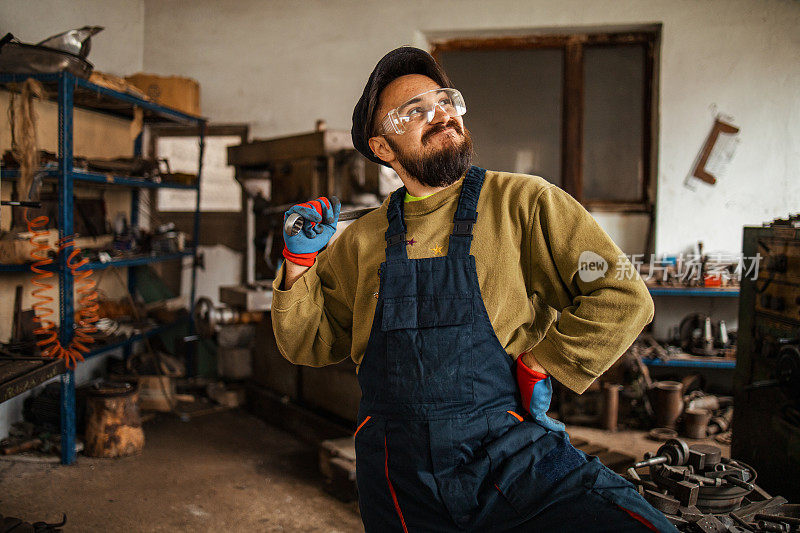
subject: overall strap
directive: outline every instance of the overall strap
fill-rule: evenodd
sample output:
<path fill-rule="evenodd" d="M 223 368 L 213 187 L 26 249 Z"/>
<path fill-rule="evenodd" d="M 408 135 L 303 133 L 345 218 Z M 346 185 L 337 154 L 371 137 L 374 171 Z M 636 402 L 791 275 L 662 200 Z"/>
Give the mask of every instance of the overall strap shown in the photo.
<path fill-rule="evenodd" d="M 468 171 L 464 180 L 455 215 L 453 231 L 449 241 L 448 250 L 448 255 L 469 255 L 472 238 L 473 226 L 477 219 L 477 204 L 485 177 L 486 170 L 480 167 L 472 166 Z"/>
<path fill-rule="evenodd" d="M 403 206 L 406 192 L 406 188 L 402 187 L 392 192 L 387 210 L 388 226 L 385 236 L 387 242 L 386 251 L 386 261 L 399 260 L 407 260 L 406 243 L 406 226 L 404 220 Z"/>

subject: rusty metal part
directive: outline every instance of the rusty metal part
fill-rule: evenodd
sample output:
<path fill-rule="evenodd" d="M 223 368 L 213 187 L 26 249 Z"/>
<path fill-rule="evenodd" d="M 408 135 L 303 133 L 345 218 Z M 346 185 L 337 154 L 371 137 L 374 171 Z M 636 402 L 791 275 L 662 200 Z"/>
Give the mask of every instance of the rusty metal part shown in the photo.
<path fill-rule="evenodd" d="M 712 417 L 707 430 L 708 434 L 712 435 L 725 432 L 729 429 L 733 416 L 733 407 L 729 406 L 723 411 L 721 415 L 715 416 Z"/>
<path fill-rule="evenodd" d="M 676 430 L 669 428 L 654 428 L 648 433 L 648 437 L 652 440 L 661 441 L 665 441 L 673 438 L 677 438 L 678 434 Z"/>
<path fill-rule="evenodd" d="M 736 515 L 733 513 L 731 513 L 727 516 L 729 516 L 742 528 L 748 531 L 755 531 L 755 527 L 753 526 L 749 523 L 740 518 Z"/>
<path fill-rule="evenodd" d="M 719 519 L 712 515 L 706 515 L 694 523 L 694 528 L 704 533 L 723 533 L 729 531 L 728 529 Z"/>
<path fill-rule="evenodd" d="M 642 461 L 635 464 L 634 468 L 640 468 L 665 464 L 672 466 L 677 466 L 685 464 L 689 453 L 689 447 L 685 442 L 679 439 L 669 439 L 666 443 L 659 448 L 655 456 L 647 457 Z"/>
<path fill-rule="evenodd" d="M 741 507 L 731 512 L 730 515 L 738 518 L 745 522 L 752 521 L 757 513 L 768 513 L 773 510 L 779 509 L 783 505 L 789 502 L 784 497 L 780 496 L 776 496 L 763 501 L 755 502 L 749 504 Z"/>
<path fill-rule="evenodd" d="M 610 431 L 616 431 L 618 426 L 619 398 L 619 393 L 622 387 L 618 384 L 612 383 L 603 383 L 603 391 L 604 401 L 603 405 L 602 422 L 603 428 Z"/>
<path fill-rule="evenodd" d="M 0 448 L 0 452 L 4 455 L 11 455 L 23 452 L 32 450 L 37 449 L 42 445 L 42 440 L 38 438 L 34 438 L 19 443 L 14 445 L 4 446 Z"/>
<path fill-rule="evenodd" d="M 692 408 L 688 408 L 683 412 L 684 422 L 684 431 L 686 437 L 694 439 L 701 439 L 707 437 L 707 428 L 712 415 L 711 411 L 706 409 Z"/>
<path fill-rule="evenodd" d="M 702 456 L 703 460 L 701 465 L 694 467 L 699 470 L 707 469 L 715 466 L 721 462 L 722 458 L 722 450 L 718 447 L 712 445 L 700 444 L 696 444 L 689 447 L 690 460 L 693 454 Z"/>
<path fill-rule="evenodd" d="M 681 506 L 678 511 L 679 515 L 688 522 L 693 523 L 703 518 L 703 513 L 695 506 L 691 506 L 687 507 Z"/>
<path fill-rule="evenodd" d="M 196 301 L 192 314 L 193 318 L 200 334 L 205 337 L 209 337 L 216 333 L 219 326 L 223 325 L 257 323 L 261 321 L 265 316 L 264 312 L 254 311 L 240 311 L 227 306 L 215 306 L 209 298 L 205 297 L 201 297 Z"/>
<path fill-rule="evenodd" d="M 681 503 L 676 499 L 668 495 L 651 490 L 645 490 L 644 498 L 655 508 L 665 514 L 669 514 L 673 515 L 677 513 Z"/>
<path fill-rule="evenodd" d="M 745 489 L 749 492 L 755 489 L 752 484 L 745 481 L 740 478 L 735 474 L 731 473 L 721 477 L 731 484 Z"/>
<path fill-rule="evenodd" d="M 683 410 L 682 383 L 674 381 L 661 381 L 654 383 L 655 409 L 656 424 L 660 427 L 675 428 L 677 420 Z"/>
<path fill-rule="evenodd" d="M 87 389 L 86 409 L 85 454 L 92 457 L 117 457 L 133 455 L 141 452 L 144 446 L 144 435 L 137 401 L 138 389 L 128 383 L 116 384 L 109 383 L 99 387 Z"/>
<path fill-rule="evenodd" d="M 756 513 L 754 517 L 755 520 L 765 520 L 775 522 L 782 522 L 791 525 L 800 526 L 800 518 L 792 517 L 783 515 L 763 513 Z"/>
<path fill-rule="evenodd" d="M 759 531 L 764 532 L 772 532 L 783 533 L 789 531 L 789 526 L 785 524 L 768 522 L 763 520 L 760 520 L 756 522 Z"/>

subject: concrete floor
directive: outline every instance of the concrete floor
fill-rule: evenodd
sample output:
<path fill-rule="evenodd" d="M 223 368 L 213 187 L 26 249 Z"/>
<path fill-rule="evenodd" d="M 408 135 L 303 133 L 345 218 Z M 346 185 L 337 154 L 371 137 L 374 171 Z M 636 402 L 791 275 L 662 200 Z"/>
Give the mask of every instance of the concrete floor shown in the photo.
<path fill-rule="evenodd" d="M 573 441 L 578 438 L 585 439 L 591 443 L 634 456 L 638 460 L 642 459 L 645 452 L 656 452 L 663 443 L 651 440 L 647 436 L 648 432 L 635 430 L 623 430 L 616 432 L 610 432 L 602 429 L 580 426 L 567 426 L 567 431 Z M 719 447 L 724 457 L 730 457 L 730 445 L 717 443 L 713 437 L 702 439 L 691 439 L 680 436 L 689 445 L 700 443 L 713 445 Z"/>
<path fill-rule="evenodd" d="M 66 532 L 115 531 L 210 531 L 311 532 L 363 532 L 356 503 L 344 504 L 322 491 L 316 449 L 242 411 L 237 410 L 207 415 L 184 423 L 171 416 L 161 416 L 145 425 L 146 444 L 142 455 L 119 459 L 97 459 L 80 456 L 74 466 L 0 462 L 0 513 L 30 521 L 59 522 L 62 511 L 67 514 Z"/>
<path fill-rule="evenodd" d="M 322 491 L 316 449 L 242 411 L 236 410 L 207 415 L 185 423 L 171 416 L 162 415 L 145 425 L 146 444 L 142 455 L 120 459 L 96 459 L 80 456 L 75 466 L 0 461 L 0 513 L 33 521 L 59 522 L 62 511 L 68 515 L 65 531 L 252 531 L 275 532 L 363 532 L 356 503 L 344 504 Z M 624 431 L 613 433 L 591 428 L 572 426 L 568 430 L 573 439 L 580 438 L 641 458 L 645 451 L 657 449 L 660 444 L 646 439 L 644 431 Z M 728 447 L 721 446 L 727 456 Z"/>

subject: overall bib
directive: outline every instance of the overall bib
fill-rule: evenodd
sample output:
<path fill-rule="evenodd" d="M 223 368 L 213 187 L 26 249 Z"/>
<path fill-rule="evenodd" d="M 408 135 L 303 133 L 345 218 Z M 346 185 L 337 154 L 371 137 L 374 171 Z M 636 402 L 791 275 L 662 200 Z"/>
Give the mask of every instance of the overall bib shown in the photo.
<path fill-rule="evenodd" d="M 571 445 L 565 432 L 549 431 L 533 421 L 522 406 L 514 373 L 514 362 L 497 339 L 481 297 L 474 256 L 469 255 L 477 204 L 486 171 L 472 166 L 463 182 L 447 256 L 410 260 L 407 255 L 403 207 L 405 187 L 393 192 L 389 203 L 386 260 L 380 267 L 380 290 L 371 333 L 358 375 L 362 395 L 355 438 L 359 505 L 366 532 L 523 531 L 677 531 L 665 518 L 640 497 L 631 484 Z"/>

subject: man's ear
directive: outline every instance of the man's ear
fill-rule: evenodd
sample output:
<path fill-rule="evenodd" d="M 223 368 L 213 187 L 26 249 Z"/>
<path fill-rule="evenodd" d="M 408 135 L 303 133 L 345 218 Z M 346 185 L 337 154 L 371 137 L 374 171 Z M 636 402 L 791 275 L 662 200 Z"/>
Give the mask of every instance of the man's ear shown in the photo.
<path fill-rule="evenodd" d="M 370 137 L 368 141 L 369 147 L 378 158 L 387 163 L 391 163 L 397 159 L 392 149 L 386 139 L 380 136 Z"/>

